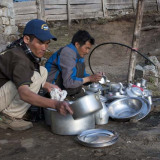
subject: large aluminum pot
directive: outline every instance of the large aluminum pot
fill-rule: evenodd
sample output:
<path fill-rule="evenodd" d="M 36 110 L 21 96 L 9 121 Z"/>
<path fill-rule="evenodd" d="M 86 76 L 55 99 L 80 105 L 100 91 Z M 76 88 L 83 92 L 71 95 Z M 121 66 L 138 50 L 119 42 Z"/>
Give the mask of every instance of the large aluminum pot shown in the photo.
<path fill-rule="evenodd" d="M 53 133 L 60 135 L 77 135 L 81 133 L 82 131 L 90 129 L 94 129 L 95 127 L 95 119 L 94 115 L 90 115 L 83 118 L 77 119 L 79 120 L 74 120 L 72 116 L 73 115 L 68 114 L 65 116 L 64 116 L 60 114 L 54 109 L 49 109 L 48 107 L 48 111 L 50 111 L 51 119 L 51 129 Z"/>
<path fill-rule="evenodd" d="M 73 118 L 76 119 L 77 119 L 90 115 L 103 108 L 102 104 L 101 103 L 99 95 L 95 94 L 90 94 L 92 95 L 87 95 L 81 98 L 80 98 L 72 103 L 73 104 L 70 104 L 71 109 L 72 107 L 73 113 Z"/>

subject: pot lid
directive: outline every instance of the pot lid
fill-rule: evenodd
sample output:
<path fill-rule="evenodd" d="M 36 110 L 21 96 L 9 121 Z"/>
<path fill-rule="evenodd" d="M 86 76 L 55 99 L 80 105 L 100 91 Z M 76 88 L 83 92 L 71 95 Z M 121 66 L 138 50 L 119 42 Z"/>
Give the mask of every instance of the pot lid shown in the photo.
<path fill-rule="evenodd" d="M 131 89 L 134 94 L 138 96 L 142 96 L 143 93 L 142 92 L 140 88 L 136 87 L 132 87 Z"/>
<path fill-rule="evenodd" d="M 85 146 L 90 147 L 102 147 L 109 146 L 115 143 L 118 139 L 118 134 L 115 132 L 103 129 L 90 129 L 92 130 L 88 130 L 84 131 L 77 136 L 76 139 L 79 143 Z"/>
<path fill-rule="evenodd" d="M 89 85 L 88 85 L 86 89 L 86 91 L 90 91 L 96 93 L 94 92 L 99 92 L 97 91 L 103 87 L 99 84 L 97 83 L 93 83 Z"/>
<path fill-rule="evenodd" d="M 98 83 L 92 83 L 91 85 L 90 83 L 90 88 L 97 88 L 101 85 Z"/>

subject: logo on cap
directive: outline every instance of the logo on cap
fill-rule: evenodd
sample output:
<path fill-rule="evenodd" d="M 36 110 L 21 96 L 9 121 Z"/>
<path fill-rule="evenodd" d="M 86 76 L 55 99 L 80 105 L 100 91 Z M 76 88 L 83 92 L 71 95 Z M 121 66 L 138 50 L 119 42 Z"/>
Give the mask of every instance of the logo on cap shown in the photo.
<path fill-rule="evenodd" d="M 41 29 L 46 30 L 48 30 L 49 29 L 47 25 L 48 24 L 43 24 L 41 27 Z"/>

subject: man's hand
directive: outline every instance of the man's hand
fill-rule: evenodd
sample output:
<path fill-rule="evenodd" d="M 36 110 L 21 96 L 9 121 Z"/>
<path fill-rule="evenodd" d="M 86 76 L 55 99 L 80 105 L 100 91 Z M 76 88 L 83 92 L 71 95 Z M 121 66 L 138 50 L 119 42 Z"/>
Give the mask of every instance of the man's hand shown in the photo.
<path fill-rule="evenodd" d="M 102 74 L 98 73 L 96 74 L 92 74 L 94 75 L 89 76 L 90 82 L 99 82 L 101 80 L 102 76 Z"/>
<path fill-rule="evenodd" d="M 68 103 L 64 101 L 57 101 L 55 107 L 55 108 L 60 114 L 65 115 L 67 114 L 68 111 L 70 114 L 73 114 L 73 112 Z M 55 100 L 54 99 L 54 101 L 55 101 Z"/>
<path fill-rule="evenodd" d="M 21 99 L 22 100 L 32 105 L 46 108 L 53 108 L 57 110 L 60 114 L 65 115 L 67 114 L 67 112 L 71 114 L 73 114 L 73 112 L 68 103 L 64 101 L 59 101 L 51 99 L 44 97 L 41 96 L 31 91 L 29 87 L 27 86 L 29 85 L 23 85 L 18 88 L 18 92 Z"/>
<path fill-rule="evenodd" d="M 48 82 L 46 82 L 43 87 L 43 88 L 48 89 L 46 90 L 50 93 L 53 88 L 58 88 L 56 89 L 62 90 L 56 85 L 52 84 Z"/>

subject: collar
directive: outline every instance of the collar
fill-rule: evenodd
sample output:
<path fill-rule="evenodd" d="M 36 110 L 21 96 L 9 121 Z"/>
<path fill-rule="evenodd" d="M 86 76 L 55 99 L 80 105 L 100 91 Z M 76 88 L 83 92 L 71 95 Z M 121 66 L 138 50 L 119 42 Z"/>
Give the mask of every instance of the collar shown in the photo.
<path fill-rule="evenodd" d="M 76 46 L 75 48 L 75 44 L 74 46 L 72 43 L 71 43 L 66 46 L 70 48 L 75 52 L 76 52 L 78 59 L 85 59 L 81 57 L 78 52 Z"/>

